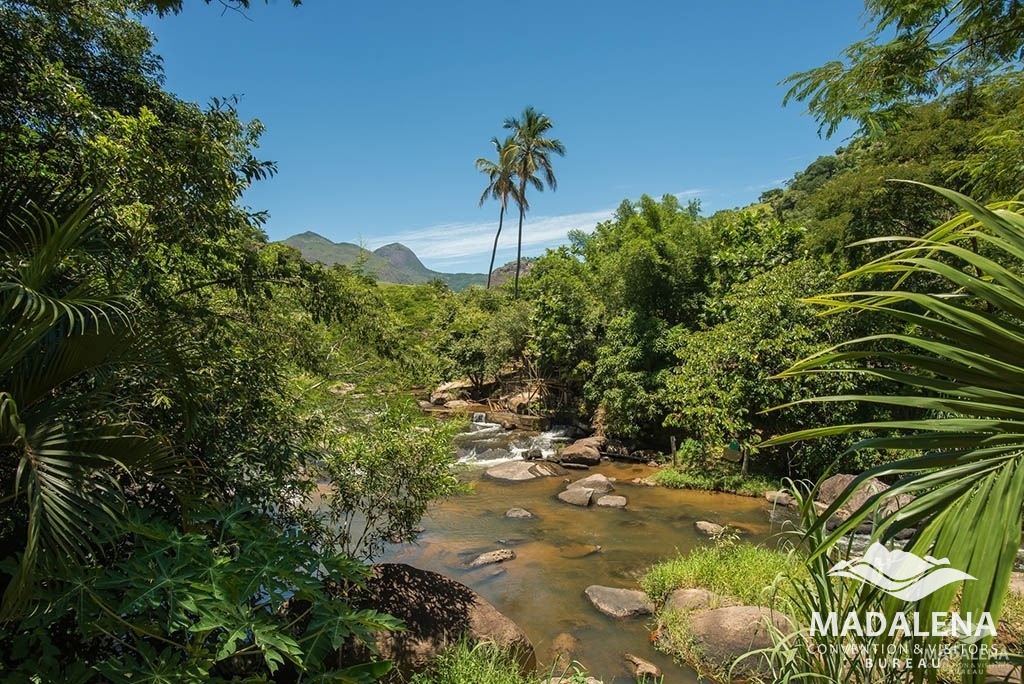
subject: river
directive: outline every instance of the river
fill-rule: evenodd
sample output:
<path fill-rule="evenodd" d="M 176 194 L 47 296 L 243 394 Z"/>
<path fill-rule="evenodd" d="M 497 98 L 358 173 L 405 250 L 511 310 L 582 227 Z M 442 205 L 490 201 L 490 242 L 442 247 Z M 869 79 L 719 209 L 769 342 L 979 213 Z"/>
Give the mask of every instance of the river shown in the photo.
<path fill-rule="evenodd" d="M 594 584 L 637 589 L 637 578 L 653 563 L 710 542 L 694 531 L 694 521 L 708 520 L 738 528 L 748 541 L 763 541 L 780 530 L 769 521 L 767 502 L 757 498 L 633 485 L 628 481 L 650 475 L 655 469 L 646 465 L 605 461 L 587 471 L 570 471 L 568 479 L 575 479 L 598 472 L 617 480 L 615 493 L 628 497 L 626 509 L 574 507 L 555 498 L 566 485 L 562 476 L 515 483 L 499 482 L 482 476 L 486 467 L 536 448 L 547 454 L 564 438 L 558 431 L 540 434 L 503 431 L 479 422 L 459 442 L 459 457 L 473 492 L 433 504 L 422 522 L 423 531 L 416 543 L 391 546 L 380 560 L 405 563 L 445 574 L 471 587 L 523 628 L 533 643 L 543 672 L 551 665 L 553 643 L 569 641 L 578 645 L 572 656 L 606 684 L 623 684 L 634 681 L 621 654 L 628 652 L 654 662 L 665 672 L 665 683 L 697 683 L 697 674 L 655 651 L 649 640 L 652 619 L 618 620 L 601 614 L 585 599 L 584 588 Z M 514 549 L 516 559 L 468 571 L 467 562 L 480 553 L 502 548 Z M 529 519 L 508 519 L 503 515 L 511 507 L 524 507 L 536 516 Z"/>

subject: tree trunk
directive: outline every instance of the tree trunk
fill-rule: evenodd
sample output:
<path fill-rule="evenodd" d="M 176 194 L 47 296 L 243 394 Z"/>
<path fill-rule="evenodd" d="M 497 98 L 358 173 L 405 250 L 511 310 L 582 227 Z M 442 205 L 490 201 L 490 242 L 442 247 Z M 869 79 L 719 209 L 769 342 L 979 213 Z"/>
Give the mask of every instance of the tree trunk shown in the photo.
<path fill-rule="evenodd" d="M 520 272 L 521 257 L 522 227 L 524 215 L 524 207 L 520 202 L 520 211 L 518 231 L 516 268 L 514 286 L 514 299 L 518 299 L 518 284 Z M 525 190 L 526 192 L 525 182 L 521 182 L 520 187 L 520 197 L 525 200 Z"/>
<path fill-rule="evenodd" d="M 491 285 L 492 276 L 499 237 L 502 229 L 503 219 L 505 208 L 504 204 L 502 204 L 499 217 L 499 224 L 492 251 L 492 256 L 488 273 L 487 284 L 487 289 L 489 289 Z"/>

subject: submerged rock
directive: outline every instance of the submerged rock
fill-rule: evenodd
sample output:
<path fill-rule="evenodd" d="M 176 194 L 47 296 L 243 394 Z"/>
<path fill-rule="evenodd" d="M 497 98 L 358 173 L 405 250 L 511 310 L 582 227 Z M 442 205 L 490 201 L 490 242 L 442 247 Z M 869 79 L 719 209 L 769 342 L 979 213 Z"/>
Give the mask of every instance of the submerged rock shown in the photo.
<path fill-rule="evenodd" d="M 500 464 L 488 469 L 485 474 L 489 478 L 506 481 L 522 481 L 531 480 L 543 477 L 561 476 L 567 474 L 567 471 L 556 463 L 544 461 L 535 462 L 523 461 L 512 461 Z"/>
<path fill-rule="evenodd" d="M 516 507 L 510 509 L 505 512 L 504 517 L 512 519 L 526 519 L 535 517 L 530 511 L 523 508 Z"/>
<path fill-rule="evenodd" d="M 634 677 L 639 684 L 662 677 L 662 672 L 656 665 L 639 657 L 629 653 L 624 653 L 623 657 L 630 665 L 633 671 Z"/>
<path fill-rule="evenodd" d="M 695 521 L 694 526 L 697 532 L 705 535 L 711 537 L 721 534 L 724 530 L 724 526 L 708 521 Z"/>
<path fill-rule="evenodd" d="M 500 563 L 510 560 L 515 559 L 516 555 L 514 551 L 510 549 L 500 549 L 481 554 L 474 559 L 468 566 L 473 568 L 491 564 Z"/>
<path fill-rule="evenodd" d="M 585 589 L 586 596 L 597 609 L 604 614 L 619 618 L 627 618 L 648 615 L 654 612 L 655 606 L 643 591 L 592 585 Z"/>

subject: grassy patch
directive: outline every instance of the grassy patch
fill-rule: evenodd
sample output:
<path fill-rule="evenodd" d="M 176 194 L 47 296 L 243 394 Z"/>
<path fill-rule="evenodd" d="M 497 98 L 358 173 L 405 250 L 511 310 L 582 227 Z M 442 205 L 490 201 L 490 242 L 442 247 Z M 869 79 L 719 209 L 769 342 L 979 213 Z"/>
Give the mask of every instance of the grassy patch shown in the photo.
<path fill-rule="evenodd" d="M 462 640 L 449 648 L 437 658 L 429 670 L 417 674 L 408 680 L 408 684 L 543 684 L 553 677 L 561 677 L 564 684 L 586 684 L 586 672 L 575 665 L 553 667 L 551 673 L 539 674 L 522 674 L 514 655 L 490 642 L 480 642 L 475 644 Z"/>
<path fill-rule="evenodd" d="M 656 483 L 670 488 L 725 492 L 749 496 L 759 496 L 766 491 L 783 489 L 779 481 L 769 479 L 759 475 L 750 475 L 743 478 L 739 473 L 725 472 L 696 472 L 668 467 L 657 472 L 650 478 Z"/>
<path fill-rule="evenodd" d="M 721 544 L 696 550 L 656 564 L 649 569 L 641 580 L 641 586 L 648 595 L 658 603 L 672 591 L 679 588 L 704 588 L 721 595 L 733 597 L 745 604 L 773 606 L 783 597 L 772 596 L 771 588 L 777 575 L 786 571 L 793 573 L 803 572 L 802 566 L 785 551 L 766 548 L 747 543 L 734 544 Z"/>

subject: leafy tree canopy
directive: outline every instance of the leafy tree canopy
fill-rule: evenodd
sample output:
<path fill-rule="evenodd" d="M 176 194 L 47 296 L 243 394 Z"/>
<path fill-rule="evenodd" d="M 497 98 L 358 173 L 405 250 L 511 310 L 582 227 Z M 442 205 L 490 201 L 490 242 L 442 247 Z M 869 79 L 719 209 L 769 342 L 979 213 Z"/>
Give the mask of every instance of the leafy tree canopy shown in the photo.
<path fill-rule="evenodd" d="M 915 103 L 942 93 L 970 88 L 991 73 L 1016 69 L 1024 58 L 1024 3 L 1017 0 L 866 0 L 867 24 L 873 27 L 868 37 L 846 48 L 839 59 L 807 71 L 795 74 L 783 81 L 791 86 L 785 99 L 805 102 L 827 137 L 833 135 L 843 121 L 852 120 L 859 124 L 862 132 L 876 134 L 890 127 L 910 111 Z"/>

